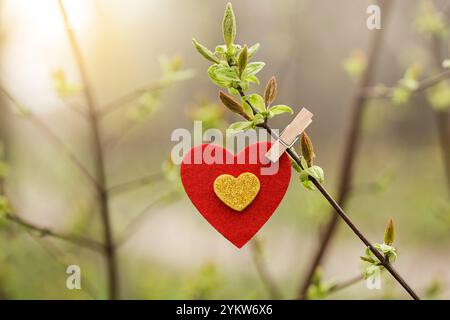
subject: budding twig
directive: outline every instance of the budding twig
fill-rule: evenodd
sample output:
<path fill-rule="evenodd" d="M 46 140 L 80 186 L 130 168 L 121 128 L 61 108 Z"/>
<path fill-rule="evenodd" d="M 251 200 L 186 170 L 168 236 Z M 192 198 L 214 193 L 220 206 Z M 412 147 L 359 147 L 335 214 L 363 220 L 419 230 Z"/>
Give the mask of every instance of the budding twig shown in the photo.
<path fill-rule="evenodd" d="M 406 291 L 416 300 L 420 300 L 418 296 L 401 276 L 397 272 L 390 263 L 371 243 L 362 233 L 350 219 L 346 213 L 327 191 L 314 177 L 310 177 L 310 180 L 330 204 L 338 214 L 356 235 L 370 250 L 377 258 L 380 262 Z M 303 169 L 300 158 L 292 148 L 285 150 L 293 160 Z M 271 127 L 266 123 L 259 125 L 268 131 L 274 138 L 278 138 L 272 131 Z M 256 115 L 258 112 L 249 101 L 248 103 Z M 242 99 L 245 95 L 243 91 L 239 89 L 239 93 Z"/>

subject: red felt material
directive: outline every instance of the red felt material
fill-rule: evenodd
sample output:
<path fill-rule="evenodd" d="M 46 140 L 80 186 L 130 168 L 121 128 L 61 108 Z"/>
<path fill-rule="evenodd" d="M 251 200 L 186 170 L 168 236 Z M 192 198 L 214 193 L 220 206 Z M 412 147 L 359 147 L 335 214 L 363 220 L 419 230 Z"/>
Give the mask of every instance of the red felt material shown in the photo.
<path fill-rule="evenodd" d="M 236 246 L 240 248 L 247 243 L 270 218 L 283 198 L 287 190 L 291 174 L 291 167 L 289 158 L 285 153 L 280 157 L 278 170 L 272 175 L 261 175 L 260 168 L 270 166 L 264 156 L 264 151 L 270 149 L 270 142 L 260 142 L 249 146 L 235 156 L 220 146 L 212 144 L 205 144 L 194 147 L 185 155 L 181 165 L 181 178 L 185 191 L 194 205 L 203 216 L 215 229 Z M 245 172 L 251 172 L 259 178 L 260 184 L 260 191 L 252 203 L 242 212 L 238 212 L 225 205 L 215 194 L 213 190 L 213 183 L 217 176 L 224 174 L 230 174 L 236 177 Z M 234 164 L 227 164 L 224 160 L 222 164 L 207 164 L 203 161 L 199 164 L 194 163 L 195 154 L 199 155 L 200 150 L 217 155 L 221 155 L 226 159 L 235 159 Z M 254 165 L 249 163 L 253 156 L 253 160 Z M 200 156 L 204 159 L 203 152 Z M 261 153 L 259 148 L 264 149 Z"/>

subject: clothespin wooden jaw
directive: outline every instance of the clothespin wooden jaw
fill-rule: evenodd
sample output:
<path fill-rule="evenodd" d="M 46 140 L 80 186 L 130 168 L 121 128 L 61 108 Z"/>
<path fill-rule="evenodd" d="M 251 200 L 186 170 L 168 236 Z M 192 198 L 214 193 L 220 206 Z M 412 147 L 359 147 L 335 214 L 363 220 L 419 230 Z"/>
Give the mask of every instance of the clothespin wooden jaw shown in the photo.
<path fill-rule="evenodd" d="M 301 134 L 311 123 L 313 114 L 303 107 L 302 109 L 293 120 L 282 132 L 277 140 L 272 146 L 265 156 L 271 161 L 274 162 L 278 161 L 278 160 L 285 150 L 293 146 L 299 138 Z"/>

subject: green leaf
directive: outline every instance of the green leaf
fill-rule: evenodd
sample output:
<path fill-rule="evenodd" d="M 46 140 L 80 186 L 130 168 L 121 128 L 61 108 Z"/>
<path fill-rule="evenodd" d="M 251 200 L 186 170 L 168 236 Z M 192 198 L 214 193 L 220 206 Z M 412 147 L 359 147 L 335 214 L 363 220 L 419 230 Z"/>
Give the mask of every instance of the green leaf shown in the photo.
<path fill-rule="evenodd" d="M 304 170 L 309 174 L 309 175 L 313 177 L 320 183 L 324 183 L 324 172 L 322 168 L 318 166 L 314 165 Z"/>
<path fill-rule="evenodd" d="M 260 71 L 262 70 L 265 65 L 265 63 L 263 62 L 250 62 L 245 69 L 243 74 L 241 78 L 246 79 L 250 76 L 255 75 Z"/>
<path fill-rule="evenodd" d="M 235 81 L 239 81 L 240 79 L 238 75 L 238 71 L 237 68 L 233 67 L 226 66 L 220 65 L 219 68 L 215 69 L 215 74 L 219 77 L 225 80 Z"/>
<path fill-rule="evenodd" d="M 255 127 L 260 124 L 264 123 L 265 119 L 263 115 L 259 113 L 255 115 L 252 122 L 253 122 L 253 127 Z"/>
<path fill-rule="evenodd" d="M 220 63 L 220 61 L 209 49 L 197 42 L 195 38 L 194 39 L 193 37 L 192 42 L 194 46 L 201 55 L 208 60 L 215 63 Z"/>
<path fill-rule="evenodd" d="M 255 44 L 248 49 L 248 55 L 249 59 L 253 57 L 253 56 L 258 50 L 260 46 L 260 45 L 261 44 L 257 43 Z"/>
<path fill-rule="evenodd" d="M 309 179 L 309 174 L 304 170 L 300 173 L 299 178 L 303 186 L 307 189 L 313 191 L 316 189 L 314 185 Z"/>
<path fill-rule="evenodd" d="M 285 105 L 278 105 L 271 107 L 269 110 L 269 118 L 285 113 L 293 114 L 293 111 L 289 106 Z"/>
<path fill-rule="evenodd" d="M 230 125 L 227 130 L 227 133 L 233 134 L 239 132 L 248 130 L 252 128 L 253 126 L 253 122 L 251 121 L 241 121 L 239 122 L 235 122 Z"/>
<path fill-rule="evenodd" d="M 240 51 L 238 58 L 238 68 L 241 75 L 243 71 L 244 71 L 248 63 L 248 50 L 247 46 L 243 46 L 245 47 Z"/>
<path fill-rule="evenodd" d="M 232 79 L 236 78 L 237 76 L 232 74 L 235 74 L 234 69 L 230 68 L 230 67 L 219 64 L 214 64 L 208 68 L 208 73 L 211 80 L 217 85 L 224 88 L 230 88 L 232 85 Z"/>
<path fill-rule="evenodd" d="M 250 76 L 249 76 L 244 80 L 246 81 L 258 84 L 259 86 L 260 82 L 259 79 L 254 75 Z"/>
<path fill-rule="evenodd" d="M 245 102 L 249 102 L 254 108 L 260 112 L 261 112 L 265 111 L 265 107 L 264 100 L 260 95 L 256 94 L 250 94 L 252 95 L 248 95 L 243 98 Z"/>
<path fill-rule="evenodd" d="M 231 3 L 227 3 L 222 24 L 223 35 L 225 43 L 227 47 L 231 47 L 235 39 L 236 35 L 236 22 L 234 13 L 232 7 Z"/>

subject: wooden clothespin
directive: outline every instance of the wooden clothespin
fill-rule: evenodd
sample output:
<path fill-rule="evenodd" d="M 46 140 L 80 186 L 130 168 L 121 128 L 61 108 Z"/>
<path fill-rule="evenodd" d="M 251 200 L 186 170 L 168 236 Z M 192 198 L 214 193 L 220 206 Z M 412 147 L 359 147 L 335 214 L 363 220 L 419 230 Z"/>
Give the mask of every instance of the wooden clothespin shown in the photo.
<path fill-rule="evenodd" d="M 301 110 L 293 120 L 283 131 L 277 140 L 265 155 L 270 161 L 275 162 L 277 161 L 286 149 L 292 147 L 299 138 L 301 134 L 309 125 L 312 121 L 313 114 L 303 107 Z"/>

